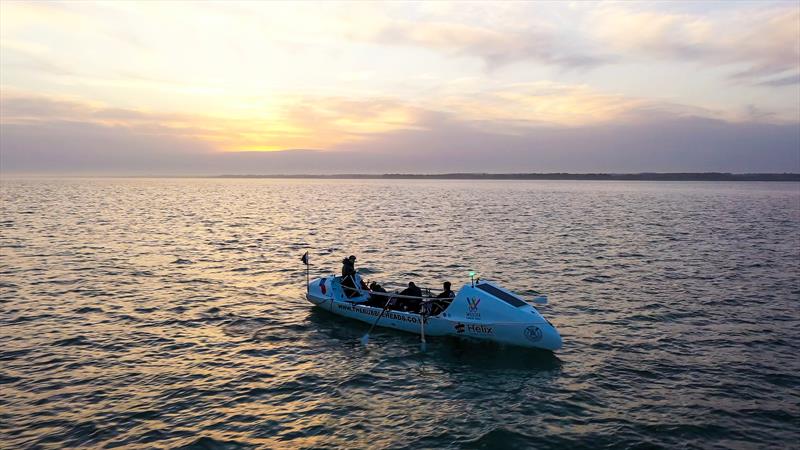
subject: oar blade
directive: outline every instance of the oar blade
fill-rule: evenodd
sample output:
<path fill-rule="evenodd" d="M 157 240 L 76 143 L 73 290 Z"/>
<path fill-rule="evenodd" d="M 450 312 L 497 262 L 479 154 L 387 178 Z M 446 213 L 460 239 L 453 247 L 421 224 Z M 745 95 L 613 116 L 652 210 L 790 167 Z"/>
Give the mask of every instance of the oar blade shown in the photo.
<path fill-rule="evenodd" d="M 366 334 L 362 336 L 360 341 L 362 346 L 367 346 L 367 345 L 369 341 L 369 333 Z"/>
<path fill-rule="evenodd" d="M 427 350 L 427 343 L 423 341 L 420 345 L 421 352 L 426 352 Z"/>

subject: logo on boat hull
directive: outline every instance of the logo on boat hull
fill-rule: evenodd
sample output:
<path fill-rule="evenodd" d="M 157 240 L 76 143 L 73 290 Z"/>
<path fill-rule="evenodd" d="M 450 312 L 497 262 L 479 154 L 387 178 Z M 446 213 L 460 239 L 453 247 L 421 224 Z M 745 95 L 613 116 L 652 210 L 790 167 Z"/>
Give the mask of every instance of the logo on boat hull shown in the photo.
<path fill-rule="evenodd" d="M 468 324 L 467 327 L 467 331 L 472 334 L 483 335 L 494 335 L 493 328 L 490 326 L 479 324 Z"/>
<path fill-rule="evenodd" d="M 480 320 L 481 316 L 478 307 L 481 299 L 478 297 L 470 298 L 468 297 L 466 298 L 468 309 L 466 313 L 466 318 L 473 320 Z"/>
<path fill-rule="evenodd" d="M 454 325 L 455 333 L 461 334 L 466 333 L 476 335 L 494 335 L 493 328 L 490 326 L 479 324 L 465 324 L 459 322 Z"/>
<path fill-rule="evenodd" d="M 325 278 L 321 279 L 319 284 L 322 294 L 325 295 L 327 290 L 327 289 L 325 285 Z"/>
<path fill-rule="evenodd" d="M 525 336 L 529 341 L 533 342 L 537 342 L 542 339 L 543 334 L 541 329 L 535 326 L 528 326 L 524 332 Z"/>

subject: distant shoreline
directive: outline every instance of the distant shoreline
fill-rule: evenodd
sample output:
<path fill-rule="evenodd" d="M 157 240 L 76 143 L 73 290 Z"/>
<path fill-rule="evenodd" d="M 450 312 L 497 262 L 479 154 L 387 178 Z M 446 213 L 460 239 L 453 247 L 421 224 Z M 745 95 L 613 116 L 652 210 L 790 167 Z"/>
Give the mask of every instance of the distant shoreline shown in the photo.
<path fill-rule="evenodd" d="M 286 179 L 422 179 L 445 180 L 556 180 L 625 181 L 781 181 L 796 182 L 800 181 L 800 173 L 746 173 L 740 174 L 715 172 L 705 173 L 622 173 L 616 174 L 608 173 L 464 173 L 428 174 L 343 174 L 321 175 L 308 174 L 294 175 L 220 175 L 212 178 L 256 179 L 261 178 Z"/>
<path fill-rule="evenodd" d="M 127 175 L 73 174 L 10 174 L 0 172 L 0 179 L 97 178 L 122 179 L 126 178 L 139 179 L 153 178 L 158 179 L 343 179 L 410 180 L 555 180 L 592 181 L 684 181 L 789 182 L 800 182 L 800 173 L 730 173 L 716 172 L 694 173 L 498 173 L 454 173 L 432 174 L 318 174 L 266 174 L 258 175 L 254 174 L 240 175 L 229 174 L 217 175 L 195 175 L 131 174 Z"/>

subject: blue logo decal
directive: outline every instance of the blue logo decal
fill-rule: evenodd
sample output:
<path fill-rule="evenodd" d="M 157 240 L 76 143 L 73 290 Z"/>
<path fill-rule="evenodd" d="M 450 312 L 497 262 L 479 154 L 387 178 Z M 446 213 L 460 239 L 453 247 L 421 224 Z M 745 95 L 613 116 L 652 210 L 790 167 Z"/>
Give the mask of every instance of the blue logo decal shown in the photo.
<path fill-rule="evenodd" d="M 466 302 L 467 300 L 468 311 L 466 312 L 465 317 L 470 320 L 481 320 L 481 315 L 478 306 L 480 303 L 480 298 L 476 297 L 472 298 L 467 297 Z"/>
<path fill-rule="evenodd" d="M 542 339 L 543 334 L 540 328 L 534 326 L 530 326 L 525 329 L 524 333 L 526 338 L 532 342 L 536 342 Z"/>

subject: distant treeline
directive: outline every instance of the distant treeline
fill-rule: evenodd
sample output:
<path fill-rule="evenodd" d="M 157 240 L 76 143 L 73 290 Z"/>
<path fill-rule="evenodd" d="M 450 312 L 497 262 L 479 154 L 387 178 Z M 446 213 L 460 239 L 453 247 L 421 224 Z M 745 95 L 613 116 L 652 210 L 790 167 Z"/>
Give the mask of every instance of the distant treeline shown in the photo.
<path fill-rule="evenodd" d="M 332 179 L 444 179 L 469 180 L 585 180 L 656 181 L 800 181 L 800 173 L 755 173 L 739 174 L 715 172 L 703 173 L 634 173 L 624 174 L 590 173 L 581 174 L 569 173 L 461 173 L 435 174 L 365 174 L 305 175 L 221 175 L 220 178 L 309 178 Z"/>

